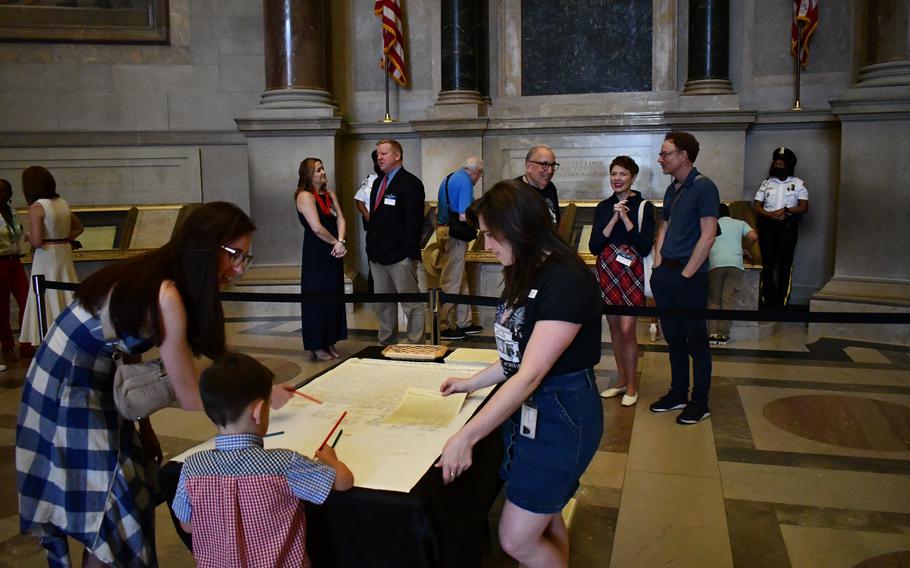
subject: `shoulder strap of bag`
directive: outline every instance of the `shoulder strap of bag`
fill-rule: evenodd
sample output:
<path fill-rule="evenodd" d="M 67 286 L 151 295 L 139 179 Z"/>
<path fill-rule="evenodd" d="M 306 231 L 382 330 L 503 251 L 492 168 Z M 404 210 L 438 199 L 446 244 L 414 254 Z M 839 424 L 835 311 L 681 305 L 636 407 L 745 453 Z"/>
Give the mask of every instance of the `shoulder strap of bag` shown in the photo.
<path fill-rule="evenodd" d="M 448 174 L 445 180 L 445 196 L 446 200 L 445 204 L 447 213 L 449 218 L 449 222 L 453 221 L 452 220 L 452 212 L 450 207 L 450 203 L 448 189 L 448 185 L 450 177 L 452 176 L 454 172 L 449 174 Z"/>
<path fill-rule="evenodd" d="M 644 212 L 646 204 L 651 203 L 647 200 L 643 198 L 639 206 L 638 215 L 638 231 L 641 232 Z"/>

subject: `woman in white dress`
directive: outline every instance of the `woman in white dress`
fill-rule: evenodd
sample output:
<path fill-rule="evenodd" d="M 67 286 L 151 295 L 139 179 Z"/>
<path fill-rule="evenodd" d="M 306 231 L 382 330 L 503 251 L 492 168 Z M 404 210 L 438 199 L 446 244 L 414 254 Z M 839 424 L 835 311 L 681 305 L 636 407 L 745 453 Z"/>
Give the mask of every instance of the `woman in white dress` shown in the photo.
<path fill-rule="evenodd" d="M 71 212 L 68 203 L 56 193 L 56 182 L 48 170 L 40 166 L 31 166 L 22 172 L 22 189 L 29 207 L 29 231 L 26 236 L 34 250 L 31 275 L 43 274 L 47 281 L 78 282 L 73 260 L 71 241 L 83 232 L 83 225 Z M 35 294 L 30 285 L 20 338 L 20 355 L 27 356 L 34 353 L 34 347 L 42 342 Z M 73 292 L 58 290 L 48 290 L 44 293 L 48 326 L 73 299 Z"/>

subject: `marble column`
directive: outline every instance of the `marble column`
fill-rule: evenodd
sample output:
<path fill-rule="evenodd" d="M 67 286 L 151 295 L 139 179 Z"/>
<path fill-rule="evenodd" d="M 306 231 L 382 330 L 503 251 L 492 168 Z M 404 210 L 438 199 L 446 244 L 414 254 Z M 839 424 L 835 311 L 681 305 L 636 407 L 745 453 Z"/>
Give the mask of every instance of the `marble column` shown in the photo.
<path fill-rule="evenodd" d="M 688 74 L 683 93 L 691 95 L 712 95 L 733 93 L 732 84 L 729 78 L 729 0 L 689 0 L 688 49 Z"/>
<path fill-rule="evenodd" d="M 339 162 L 340 133 L 344 124 L 332 99 L 328 42 L 330 35 L 330 0 L 264 0 L 263 5 L 266 88 L 257 107 L 235 119 L 238 129 L 246 137 L 250 192 L 250 211 L 259 228 L 254 246 L 257 261 L 245 280 L 271 285 L 299 279 L 301 229 L 295 213 L 293 196 L 296 186 L 298 165 L 307 155 L 321 159 L 327 172 L 330 187 L 339 189 L 338 196 L 343 203 L 350 203 L 351 196 L 345 194 L 352 182 L 346 179 L 339 183 L 339 178 L 348 175 Z"/>
<path fill-rule="evenodd" d="M 906 212 L 910 210 L 910 171 L 905 164 L 909 148 L 905 141 L 910 130 L 910 7 L 907 0 L 868 0 L 866 26 L 858 32 L 865 51 L 857 83 L 840 98 L 831 101 L 831 109 L 841 122 L 841 163 L 838 189 L 834 276 L 811 300 L 812 311 L 887 311 L 910 312 L 910 233 L 906 229 Z M 810 339 L 828 336 L 910 345 L 910 326 L 810 324 Z"/>
<path fill-rule="evenodd" d="M 891 86 L 910 85 L 910 3 L 906 0 L 868 0 L 867 7 L 865 54 L 863 65 L 859 72 L 858 86 L 866 87 L 873 86 Z"/>
<path fill-rule="evenodd" d="M 335 107 L 330 90 L 330 78 L 328 72 L 328 22 L 329 0 L 264 0 L 264 38 L 266 89 L 260 100 L 260 106 L 268 108 L 304 108 Z"/>
<path fill-rule="evenodd" d="M 441 66 L 442 70 L 441 89 L 438 98 L 438 104 L 473 104 L 482 103 L 486 88 L 487 56 L 486 44 L 487 4 L 486 0 L 441 0 Z"/>

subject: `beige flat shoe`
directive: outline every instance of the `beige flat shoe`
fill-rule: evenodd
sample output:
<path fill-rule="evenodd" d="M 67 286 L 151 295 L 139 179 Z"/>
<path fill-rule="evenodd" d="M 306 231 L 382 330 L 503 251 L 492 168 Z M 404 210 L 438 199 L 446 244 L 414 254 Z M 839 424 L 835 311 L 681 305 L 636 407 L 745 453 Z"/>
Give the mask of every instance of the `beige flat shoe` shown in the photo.
<path fill-rule="evenodd" d="M 625 393 L 628 387 L 624 386 L 622 387 L 614 387 L 608 388 L 601 392 L 600 395 L 603 398 L 612 398 L 620 395 Z"/>
<path fill-rule="evenodd" d="M 629 407 L 635 405 L 638 399 L 638 392 L 634 395 L 624 395 L 621 401 L 621 405 L 625 407 Z"/>

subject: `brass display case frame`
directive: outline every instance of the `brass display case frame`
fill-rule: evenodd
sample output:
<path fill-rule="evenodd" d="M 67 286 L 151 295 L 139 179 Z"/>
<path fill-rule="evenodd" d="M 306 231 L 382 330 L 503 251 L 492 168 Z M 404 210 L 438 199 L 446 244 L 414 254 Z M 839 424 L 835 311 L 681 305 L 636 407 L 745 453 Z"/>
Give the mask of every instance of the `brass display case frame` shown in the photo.
<path fill-rule="evenodd" d="M 112 213 L 123 212 L 125 216 L 120 231 L 120 244 L 118 248 L 92 250 L 73 250 L 73 257 L 75 262 L 88 261 L 107 261 L 124 259 L 139 255 L 154 249 L 150 248 L 130 248 L 139 215 L 143 211 L 177 210 L 177 214 L 169 236 L 173 234 L 173 230 L 180 224 L 192 208 L 198 204 L 175 203 L 174 204 L 122 205 L 80 206 L 71 206 L 71 212 L 79 217 L 80 213 Z M 28 208 L 20 208 L 15 211 L 21 222 L 24 219 L 27 226 L 28 214 Z M 29 265 L 32 261 L 32 252 L 26 252 L 21 261 Z"/>

